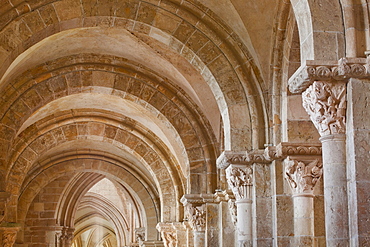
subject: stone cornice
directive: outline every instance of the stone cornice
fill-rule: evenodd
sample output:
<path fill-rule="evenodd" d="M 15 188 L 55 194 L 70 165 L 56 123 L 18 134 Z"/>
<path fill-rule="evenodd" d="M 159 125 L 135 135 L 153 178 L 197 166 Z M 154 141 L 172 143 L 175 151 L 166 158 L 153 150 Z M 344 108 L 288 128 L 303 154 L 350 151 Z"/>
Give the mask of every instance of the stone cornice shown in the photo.
<path fill-rule="evenodd" d="M 231 164 L 245 165 L 249 165 L 255 163 L 270 163 L 272 160 L 266 152 L 265 150 L 255 150 L 251 151 L 245 151 L 237 152 L 229 151 L 225 151 L 221 154 L 217 160 L 217 167 L 223 169 L 227 167 Z"/>
<path fill-rule="evenodd" d="M 215 198 L 214 194 L 187 194 L 183 195 L 180 201 L 184 206 L 187 206 L 188 204 L 195 205 L 199 205 L 207 203 L 211 203 L 214 202 L 214 198 Z"/>
<path fill-rule="evenodd" d="M 309 143 L 311 144 L 305 143 L 294 143 L 282 142 L 277 145 L 276 150 L 276 156 L 274 156 L 278 159 L 283 159 L 287 157 L 288 156 L 321 156 L 322 154 L 322 148 L 321 143 Z"/>
<path fill-rule="evenodd" d="M 321 143 L 294 143 L 282 142 L 275 146 L 270 146 L 263 150 L 243 151 L 241 152 L 225 151 L 221 154 L 217 160 L 217 167 L 221 169 L 226 169 L 230 165 L 250 165 L 254 163 L 266 164 L 270 163 L 274 160 L 281 160 L 289 156 L 321 156 L 322 152 Z"/>
<path fill-rule="evenodd" d="M 301 93 L 307 89 L 315 81 L 333 81 L 331 80 L 340 81 L 345 81 L 351 78 L 370 78 L 370 57 L 366 58 L 343 58 L 338 61 L 323 61 L 309 60 L 296 71 L 289 80 L 288 84 L 289 86 L 289 90 L 293 93 Z"/>

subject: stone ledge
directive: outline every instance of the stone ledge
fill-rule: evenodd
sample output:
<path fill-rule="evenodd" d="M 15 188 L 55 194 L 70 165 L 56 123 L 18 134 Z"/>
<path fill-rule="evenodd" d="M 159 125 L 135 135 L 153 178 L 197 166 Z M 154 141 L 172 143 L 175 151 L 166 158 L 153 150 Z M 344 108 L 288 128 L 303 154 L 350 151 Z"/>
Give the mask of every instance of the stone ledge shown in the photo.
<path fill-rule="evenodd" d="M 308 60 L 292 75 L 288 82 L 290 92 L 297 94 L 301 93 L 307 89 L 314 81 L 345 81 L 351 78 L 370 78 L 370 57 L 366 58 L 343 58 L 338 61 L 330 61 Z"/>
<path fill-rule="evenodd" d="M 268 164 L 275 160 L 281 160 L 289 156 L 321 156 L 322 152 L 321 143 L 296 143 L 282 142 L 275 146 L 270 146 L 265 149 L 248 151 L 232 152 L 234 151 L 225 151 L 218 157 L 217 162 L 217 168 L 222 169 L 226 169 L 230 164 L 249 165 L 255 163 L 264 164 Z"/>

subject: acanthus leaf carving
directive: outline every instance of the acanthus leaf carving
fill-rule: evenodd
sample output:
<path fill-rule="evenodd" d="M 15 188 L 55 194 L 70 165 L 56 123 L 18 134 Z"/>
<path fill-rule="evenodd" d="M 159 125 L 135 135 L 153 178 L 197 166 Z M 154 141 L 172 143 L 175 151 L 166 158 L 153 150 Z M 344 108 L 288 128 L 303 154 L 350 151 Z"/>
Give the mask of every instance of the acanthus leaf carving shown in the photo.
<path fill-rule="evenodd" d="M 139 243 L 143 242 L 144 240 L 145 242 L 145 228 L 143 227 L 139 227 L 141 228 L 135 228 L 134 232 L 135 230 L 136 241 Z"/>
<path fill-rule="evenodd" d="M 327 82 L 316 81 L 302 94 L 303 100 L 303 106 L 309 115 L 316 128 L 318 129 L 320 135 L 323 136 L 333 134 L 341 134 L 345 133 L 345 129 L 346 97 L 346 89 L 344 84 L 335 84 Z"/>
<path fill-rule="evenodd" d="M 162 237 L 164 241 L 165 247 L 176 247 L 177 245 L 177 236 L 176 232 L 162 232 Z"/>
<path fill-rule="evenodd" d="M 243 167 L 231 165 L 226 170 L 226 175 L 227 181 L 236 199 L 236 200 L 251 199 L 251 187 L 253 184 L 253 171 L 252 166 L 243 166 Z"/>
<path fill-rule="evenodd" d="M 189 205 L 191 204 L 187 205 L 188 219 L 191 226 L 194 230 L 199 231 L 203 231 L 205 230 L 206 220 L 206 213 L 203 205 L 199 206 Z"/>
<path fill-rule="evenodd" d="M 313 193 L 314 186 L 316 185 L 317 181 L 321 178 L 322 174 L 322 163 L 318 159 L 311 162 L 307 165 L 301 161 L 293 160 L 292 161 L 289 157 L 284 161 L 285 165 L 285 174 L 288 181 L 292 189 L 295 194 L 309 193 Z"/>

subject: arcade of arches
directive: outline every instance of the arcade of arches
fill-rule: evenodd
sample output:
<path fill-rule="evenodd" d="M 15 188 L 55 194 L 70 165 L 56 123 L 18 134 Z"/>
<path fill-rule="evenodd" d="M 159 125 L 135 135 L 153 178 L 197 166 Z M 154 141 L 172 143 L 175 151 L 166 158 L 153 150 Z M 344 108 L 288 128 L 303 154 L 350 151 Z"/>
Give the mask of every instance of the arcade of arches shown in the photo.
<path fill-rule="evenodd" d="M 79 0 L 0 0 L 0 247 L 92 247 L 163 246 L 167 247 L 306 246 L 370 246 L 370 0 Z"/>

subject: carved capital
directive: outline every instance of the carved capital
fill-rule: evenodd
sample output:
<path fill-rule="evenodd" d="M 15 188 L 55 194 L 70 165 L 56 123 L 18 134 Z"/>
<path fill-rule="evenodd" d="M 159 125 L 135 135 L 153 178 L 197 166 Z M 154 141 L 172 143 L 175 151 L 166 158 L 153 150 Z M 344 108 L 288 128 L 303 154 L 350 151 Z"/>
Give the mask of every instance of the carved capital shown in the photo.
<path fill-rule="evenodd" d="M 284 161 L 285 165 L 285 176 L 291 187 L 295 195 L 296 194 L 313 194 L 313 190 L 315 185 L 322 175 L 322 163 L 318 159 L 313 161 L 306 165 L 305 163 L 295 160 L 291 160 L 289 157 Z"/>
<path fill-rule="evenodd" d="M 370 63 L 369 58 L 343 58 L 338 61 L 314 61 L 312 60 L 306 61 L 306 64 L 300 67 L 293 75 L 289 80 L 289 90 L 293 93 L 301 93 L 307 89 L 315 81 L 344 81 L 344 82 L 350 78 L 370 78 Z"/>
<path fill-rule="evenodd" d="M 61 233 L 59 237 L 59 242 L 61 247 L 67 247 L 71 246 L 73 238 L 74 228 L 67 227 L 63 227 L 61 231 Z"/>
<path fill-rule="evenodd" d="M 176 227 L 171 223 L 161 223 L 161 222 L 157 224 L 157 229 L 161 234 L 162 239 L 164 242 L 164 246 L 167 247 L 176 247 L 178 242 L 177 235 Z"/>
<path fill-rule="evenodd" d="M 237 201 L 243 200 L 246 199 L 251 199 L 251 187 L 253 184 L 253 169 L 251 165 L 238 166 L 236 165 L 230 165 L 226 170 L 226 178 L 229 185 Z"/>
<path fill-rule="evenodd" d="M 335 84 L 327 82 L 316 81 L 302 94 L 303 102 L 303 106 L 309 115 L 311 120 L 315 126 L 318 130 L 320 135 L 322 136 L 334 134 L 345 134 L 346 110 L 346 87 L 344 83 L 339 84 Z"/>
<path fill-rule="evenodd" d="M 11 247 L 14 245 L 16 238 L 18 230 L 19 232 L 20 227 L 0 227 L 0 231 L 2 236 L 1 235 L 2 241 L 2 246 L 5 247 Z"/>
<path fill-rule="evenodd" d="M 187 214 L 190 225 L 194 231 L 203 231 L 205 230 L 206 222 L 206 212 L 204 208 L 204 204 L 199 206 L 196 206 L 189 204 L 186 206 L 187 212 Z"/>
<path fill-rule="evenodd" d="M 135 234 L 136 240 L 138 243 L 144 242 L 142 241 L 145 241 L 145 228 L 143 227 L 139 227 L 141 228 L 135 228 L 134 232 L 135 230 Z"/>

